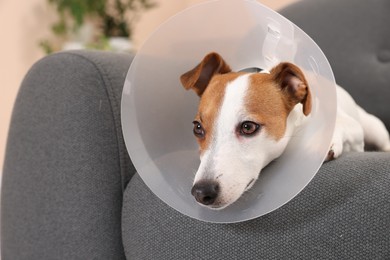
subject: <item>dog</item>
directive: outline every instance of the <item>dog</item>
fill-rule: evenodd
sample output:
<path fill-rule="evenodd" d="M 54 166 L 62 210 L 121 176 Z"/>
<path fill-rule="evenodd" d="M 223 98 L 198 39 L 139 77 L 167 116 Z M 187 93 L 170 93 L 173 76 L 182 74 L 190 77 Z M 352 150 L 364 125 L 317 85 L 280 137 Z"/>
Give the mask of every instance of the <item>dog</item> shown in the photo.
<path fill-rule="evenodd" d="M 193 90 L 200 98 L 198 110 L 193 123 L 193 132 L 198 142 L 201 162 L 196 174 L 191 192 L 198 203 L 212 209 L 222 209 L 230 205 L 241 197 L 243 193 L 250 189 L 257 179 L 262 169 L 282 154 L 295 130 L 309 115 L 312 109 L 312 97 L 308 83 L 303 73 L 299 67 L 291 63 L 283 62 L 277 65 L 267 73 L 233 72 L 230 67 L 218 53 L 214 52 L 206 55 L 196 67 L 180 76 L 180 80 L 184 88 Z M 326 161 L 338 158 L 343 152 L 352 151 L 364 151 L 364 143 L 373 145 L 382 151 L 390 151 L 390 141 L 389 134 L 384 125 L 379 119 L 360 108 L 345 90 L 337 86 L 338 105 L 336 123 L 331 145 Z"/>

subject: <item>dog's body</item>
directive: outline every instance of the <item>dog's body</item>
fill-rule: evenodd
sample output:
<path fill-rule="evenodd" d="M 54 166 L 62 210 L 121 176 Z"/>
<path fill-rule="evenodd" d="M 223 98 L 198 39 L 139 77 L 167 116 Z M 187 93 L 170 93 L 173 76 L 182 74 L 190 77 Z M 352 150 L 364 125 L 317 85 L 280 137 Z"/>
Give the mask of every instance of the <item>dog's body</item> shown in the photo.
<path fill-rule="evenodd" d="M 194 122 L 194 133 L 199 143 L 201 163 L 195 176 L 194 185 L 191 192 L 198 202 L 211 208 L 222 209 L 237 200 L 244 192 L 252 187 L 264 167 L 282 154 L 294 132 L 311 112 L 312 102 L 309 86 L 301 70 L 296 66 L 290 63 L 281 63 L 275 67 L 268 73 L 256 73 L 232 72 L 230 68 L 218 54 L 210 53 L 193 69 L 182 75 L 181 82 L 185 88 L 194 90 L 200 97 L 199 109 Z M 343 151 L 364 151 L 364 141 L 376 146 L 379 150 L 390 151 L 390 142 L 389 135 L 384 125 L 379 119 L 367 113 L 357 105 L 346 91 L 339 87 L 337 88 L 338 100 L 337 116 L 335 130 L 327 160 L 339 157 Z"/>

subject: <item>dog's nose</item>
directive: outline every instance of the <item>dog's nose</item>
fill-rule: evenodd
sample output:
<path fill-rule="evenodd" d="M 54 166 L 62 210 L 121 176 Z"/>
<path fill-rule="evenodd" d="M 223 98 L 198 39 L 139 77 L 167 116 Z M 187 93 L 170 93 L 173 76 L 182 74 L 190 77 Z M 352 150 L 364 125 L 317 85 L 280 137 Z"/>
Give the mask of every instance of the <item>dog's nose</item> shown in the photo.
<path fill-rule="evenodd" d="M 214 203 L 218 195 L 219 190 L 219 186 L 218 183 L 211 181 L 202 181 L 197 183 L 192 187 L 191 193 L 199 203 L 206 205 L 210 205 Z"/>

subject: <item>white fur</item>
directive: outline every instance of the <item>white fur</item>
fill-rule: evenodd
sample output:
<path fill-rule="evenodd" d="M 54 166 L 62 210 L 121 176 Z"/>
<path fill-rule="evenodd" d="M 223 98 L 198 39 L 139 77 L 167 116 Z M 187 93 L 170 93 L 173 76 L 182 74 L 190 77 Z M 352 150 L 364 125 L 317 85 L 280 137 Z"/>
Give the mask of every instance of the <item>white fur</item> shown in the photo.
<path fill-rule="evenodd" d="M 335 128 L 330 149 L 333 153 L 332 157 L 327 159 L 337 158 L 344 152 L 354 151 L 363 152 L 364 150 L 364 143 L 376 146 L 380 151 L 390 151 L 390 141 L 389 134 L 381 121 L 358 106 L 348 92 L 337 85 L 337 115 Z"/>
<path fill-rule="evenodd" d="M 383 122 L 376 117 L 368 113 L 357 105 L 357 109 L 364 133 L 364 139 L 365 143 L 376 145 L 379 150 L 390 152 L 390 139 L 389 134 Z"/>

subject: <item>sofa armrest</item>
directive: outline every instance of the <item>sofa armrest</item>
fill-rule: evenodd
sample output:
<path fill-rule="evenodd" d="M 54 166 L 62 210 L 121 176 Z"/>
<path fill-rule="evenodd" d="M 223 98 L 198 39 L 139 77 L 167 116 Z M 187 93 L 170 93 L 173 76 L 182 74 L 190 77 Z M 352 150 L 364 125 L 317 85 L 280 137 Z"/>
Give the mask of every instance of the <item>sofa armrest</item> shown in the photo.
<path fill-rule="evenodd" d="M 132 179 L 124 195 L 123 226 L 123 237 L 126 255 L 130 259 L 329 259 L 387 259 L 390 255 L 390 217 L 390 153 L 349 153 L 334 161 L 325 163 L 309 185 L 294 199 L 274 212 L 250 221 L 234 224 L 216 224 L 201 222 L 182 215 L 166 205 L 150 192 L 137 175 Z"/>
<path fill-rule="evenodd" d="M 120 102 L 123 83 L 133 56 L 103 52 L 79 51 L 58 53 L 44 58 L 32 67 L 22 84 L 15 104 L 9 132 L 3 175 L 1 221 L 2 255 L 4 259 L 125 259 L 121 237 L 121 223 L 122 191 L 134 171 L 123 144 L 120 121 Z"/>

